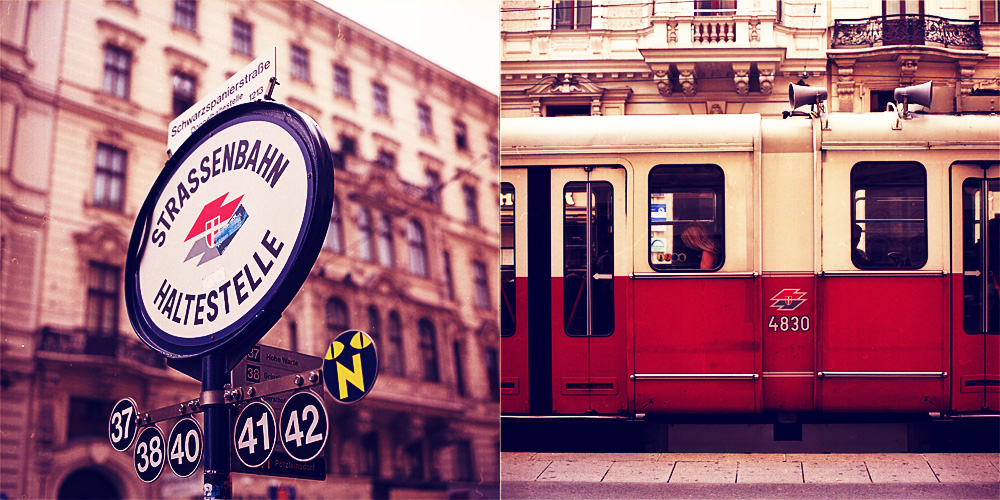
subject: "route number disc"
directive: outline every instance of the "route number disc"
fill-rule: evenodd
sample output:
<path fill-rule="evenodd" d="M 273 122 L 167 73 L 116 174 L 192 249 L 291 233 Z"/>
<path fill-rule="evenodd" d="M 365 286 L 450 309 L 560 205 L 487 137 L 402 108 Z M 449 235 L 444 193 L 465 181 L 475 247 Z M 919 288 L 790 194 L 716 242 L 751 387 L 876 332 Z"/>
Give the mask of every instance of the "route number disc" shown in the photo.
<path fill-rule="evenodd" d="M 329 393 L 340 403 L 354 403 L 365 397 L 374 386 L 378 373 L 378 357 L 375 344 L 368 334 L 359 330 L 349 330 L 340 334 L 331 344 L 324 358 L 323 369 L 324 383 Z"/>
<path fill-rule="evenodd" d="M 130 447 L 135 440 L 137 432 L 137 409 L 135 401 L 130 398 L 124 398 L 116 403 L 112 411 L 109 423 L 109 437 L 112 445 L 115 450 L 124 452 Z"/>
<path fill-rule="evenodd" d="M 159 477 L 163 470 L 166 454 L 166 448 L 162 432 L 154 425 L 146 428 L 139 434 L 134 452 L 134 467 L 139 479 L 146 483 L 152 483 Z"/>
<path fill-rule="evenodd" d="M 234 427 L 234 448 L 239 459 L 246 467 L 258 467 L 267 462 L 273 452 L 277 434 L 277 427 L 273 411 L 265 402 L 255 401 L 243 408 L 236 419 Z"/>
<path fill-rule="evenodd" d="M 282 410 L 280 420 L 282 441 L 286 451 L 293 459 L 302 462 L 306 462 L 315 458 L 323 451 L 328 435 L 328 415 L 322 400 L 312 392 L 304 391 L 291 396 L 286 402 Z"/>
<path fill-rule="evenodd" d="M 169 450 L 168 461 L 171 469 L 178 477 L 185 478 L 191 476 L 197 469 L 200 464 L 203 453 L 203 440 L 201 428 L 197 421 L 189 417 L 180 420 L 176 423 L 171 431 L 167 441 Z"/>

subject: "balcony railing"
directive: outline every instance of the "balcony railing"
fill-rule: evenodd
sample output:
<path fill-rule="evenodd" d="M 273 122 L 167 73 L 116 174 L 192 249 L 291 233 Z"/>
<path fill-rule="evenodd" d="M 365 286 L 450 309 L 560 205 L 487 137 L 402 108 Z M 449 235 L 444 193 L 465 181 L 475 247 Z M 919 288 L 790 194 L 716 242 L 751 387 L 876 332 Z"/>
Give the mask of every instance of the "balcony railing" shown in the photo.
<path fill-rule="evenodd" d="M 82 330 L 58 330 L 48 327 L 41 329 L 41 336 L 38 349 L 42 351 L 74 355 L 87 355 L 101 357 L 114 362 L 126 360 L 143 365 L 155 368 L 166 368 L 165 359 L 139 342 L 124 338 L 118 335 L 103 335 L 91 334 Z"/>
<path fill-rule="evenodd" d="M 833 29 L 831 48 L 843 48 L 863 46 L 920 45 L 938 45 L 948 48 L 979 50 L 983 49 L 983 44 L 978 21 L 956 20 L 928 15 L 889 15 L 864 19 L 836 20 Z"/>

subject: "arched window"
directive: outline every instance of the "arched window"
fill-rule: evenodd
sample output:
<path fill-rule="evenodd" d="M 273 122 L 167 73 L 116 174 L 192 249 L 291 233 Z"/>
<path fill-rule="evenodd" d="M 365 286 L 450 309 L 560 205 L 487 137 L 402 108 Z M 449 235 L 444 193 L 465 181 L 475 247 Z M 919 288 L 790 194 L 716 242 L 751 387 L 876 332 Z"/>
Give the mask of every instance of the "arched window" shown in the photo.
<path fill-rule="evenodd" d="M 340 204 L 336 195 L 333 199 L 331 218 L 324 246 L 334 252 L 339 254 L 343 254 L 343 225 L 341 217 Z"/>
<path fill-rule="evenodd" d="M 327 327 L 331 334 L 335 336 L 348 329 L 348 314 L 347 307 L 343 300 L 336 297 L 331 297 L 326 304 L 326 321 Z"/>
<path fill-rule="evenodd" d="M 418 322 L 419 334 L 419 343 L 423 367 L 424 381 L 435 382 L 440 382 L 437 354 L 436 335 L 434 326 L 428 319 L 423 318 Z"/>
<path fill-rule="evenodd" d="M 407 235 L 409 254 L 409 268 L 412 273 L 421 276 L 428 276 L 425 238 L 424 231 L 421 225 L 414 220 L 409 220 L 407 228 Z"/>
<path fill-rule="evenodd" d="M 395 311 L 391 311 L 387 319 L 386 332 L 388 339 L 386 346 L 385 362 L 387 367 L 388 373 L 395 375 L 401 376 L 405 374 L 405 358 L 403 349 L 402 334 L 402 326 L 399 313 Z"/>
<path fill-rule="evenodd" d="M 376 243 L 378 260 L 379 264 L 385 267 L 394 267 L 395 259 L 393 244 L 392 225 L 388 216 L 384 214 L 380 214 L 376 223 L 376 232 L 377 238 Z"/>
<path fill-rule="evenodd" d="M 374 244 L 372 220 L 371 212 L 366 208 L 360 208 L 358 223 L 359 227 L 359 248 L 360 258 L 370 262 L 374 260 Z"/>

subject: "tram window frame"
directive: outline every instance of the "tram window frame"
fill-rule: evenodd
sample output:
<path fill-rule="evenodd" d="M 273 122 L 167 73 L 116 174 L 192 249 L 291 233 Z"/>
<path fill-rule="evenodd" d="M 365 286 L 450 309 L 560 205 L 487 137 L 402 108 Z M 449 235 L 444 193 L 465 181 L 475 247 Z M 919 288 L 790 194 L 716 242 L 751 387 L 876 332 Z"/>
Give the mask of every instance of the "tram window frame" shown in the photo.
<path fill-rule="evenodd" d="M 962 231 L 961 240 L 963 256 L 962 283 L 963 304 L 962 309 L 962 319 L 963 331 L 970 335 L 995 335 L 1000 333 L 998 317 L 996 278 L 995 270 L 999 267 L 996 245 L 989 245 L 987 258 L 988 280 L 985 290 L 987 300 L 983 300 L 983 284 L 981 280 L 983 275 L 981 256 L 982 232 L 982 224 L 979 211 L 983 202 L 988 203 L 989 196 L 984 197 L 981 189 L 984 178 L 968 177 L 962 181 Z M 1000 231 L 1000 225 L 996 224 L 997 216 L 986 220 L 989 241 L 996 241 L 996 236 L 991 234 L 995 231 Z M 983 306 L 987 307 L 986 325 L 982 324 Z M 987 191 L 990 185 L 999 182 L 994 177 L 987 180 Z"/>
<path fill-rule="evenodd" d="M 850 218 L 852 239 L 850 247 L 852 264 L 859 270 L 913 270 L 922 268 L 927 264 L 929 245 L 928 241 L 927 172 L 925 167 L 917 161 L 868 161 L 856 163 L 850 170 Z M 881 222 L 877 224 L 911 224 L 919 221 L 919 232 L 909 237 L 908 251 L 906 255 L 892 250 L 903 244 L 905 236 L 884 237 L 886 248 L 886 259 L 873 261 L 869 255 L 872 251 L 869 246 L 867 236 L 870 231 L 868 225 L 877 220 L 892 221 L 892 218 L 876 219 L 858 219 L 858 202 L 864 200 L 866 208 L 869 201 L 868 191 L 874 188 L 887 189 L 901 189 L 919 187 L 921 200 L 921 218 L 903 218 L 895 222 Z M 920 250 L 912 244 L 916 237 L 922 245 L 922 260 L 914 261 L 915 249 Z M 857 245 L 853 242 L 855 227 L 862 228 Z M 859 252 L 854 252 L 856 248 L 864 251 L 866 260 L 862 261 Z M 861 189 L 865 191 L 862 198 L 858 199 L 858 193 Z M 899 254 L 898 262 L 890 255 Z M 861 238 L 864 238 L 864 248 L 859 248 L 862 243 Z M 905 172 L 901 169 L 913 169 L 909 172 Z M 893 234 L 884 231 L 879 234 Z M 908 220 L 914 222 L 898 222 Z"/>
<path fill-rule="evenodd" d="M 512 183 L 502 181 L 500 193 L 500 224 L 501 236 L 500 245 L 501 309 L 500 314 L 501 320 L 500 337 L 512 337 L 516 332 L 516 232 L 515 215 L 516 205 L 515 198 L 516 190 Z M 505 201 L 509 201 L 509 208 L 506 208 Z M 514 293 L 505 293 L 505 289 L 509 292 Z M 509 310 L 509 314 L 504 311 Z"/>
<path fill-rule="evenodd" d="M 720 271 L 725 263 L 726 254 L 725 227 L 725 171 L 717 164 L 662 164 L 652 167 L 648 176 L 647 215 L 647 259 L 650 266 L 655 272 L 674 273 L 711 273 Z M 688 226 L 696 223 L 708 226 L 708 235 L 718 246 L 719 253 L 714 266 L 708 269 L 701 269 L 699 265 L 686 265 L 674 267 L 678 259 L 673 257 L 676 253 L 681 262 L 687 262 L 687 252 L 653 252 L 654 225 L 671 227 Z M 712 194 L 714 199 L 712 219 L 691 219 L 653 220 L 654 195 L 676 194 L 703 195 L 708 193 Z M 685 246 L 680 235 L 684 230 L 665 239 L 673 240 L 670 250 Z M 663 259 L 669 254 L 668 264 L 654 260 L 654 253 L 663 254 Z M 703 177 L 713 176 L 718 178 L 695 179 L 695 175 Z"/>
<path fill-rule="evenodd" d="M 563 234 L 563 331 L 569 337 L 610 337 L 615 331 L 614 286 L 613 273 L 615 245 L 614 236 L 614 187 L 611 181 L 604 180 L 570 181 L 563 186 L 562 230 Z M 590 249 L 586 242 L 586 227 L 580 232 L 579 213 L 571 214 L 566 203 L 569 193 L 586 193 L 589 183 L 593 205 L 584 206 L 582 218 L 586 221 L 588 212 L 592 218 Z M 584 300 L 585 307 L 591 309 L 600 309 L 599 314 L 588 314 L 586 308 L 581 313 L 579 307 L 580 294 L 585 288 L 582 283 L 589 283 L 590 301 Z M 589 258 L 591 269 L 598 269 L 588 280 L 587 273 L 580 274 L 581 266 L 585 267 Z M 575 295 L 570 277 L 581 278 Z M 571 226 L 575 227 L 577 236 L 572 236 Z M 607 211 L 601 211 L 599 205 L 605 206 Z M 588 329 L 587 321 L 588 315 L 591 322 Z M 607 225 L 601 227 L 601 220 Z M 575 265 L 566 264 L 572 260 Z"/>

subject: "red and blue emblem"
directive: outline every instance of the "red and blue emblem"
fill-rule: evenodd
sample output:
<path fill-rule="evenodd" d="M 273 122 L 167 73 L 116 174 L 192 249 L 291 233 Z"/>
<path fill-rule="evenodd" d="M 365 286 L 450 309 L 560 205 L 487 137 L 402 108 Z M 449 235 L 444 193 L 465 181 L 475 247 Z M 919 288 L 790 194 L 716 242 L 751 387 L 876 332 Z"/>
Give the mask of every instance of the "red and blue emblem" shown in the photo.
<path fill-rule="evenodd" d="M 775 308 L 780 311 L 793 311 L 801 305 L 806 302 L 806 298 L 807 292 L 800 291 L 800 289 L 789 289 L 783 289 L 770 299 L 772 302 L 771 307 Z"/>
<path fill-rule="evenodd" d="M 240 229 L 249 216 L 241 202 L 243 194 L 228 203 L 224 203 L 230 193 L 228 192 L 218 198 L 206 204 L 196 219 L 184 242 L 197 239 L 185 259 L 186 262 L 200 254 L 201 258 L 196 265 L 199 266 L 221 255 Z"/>

